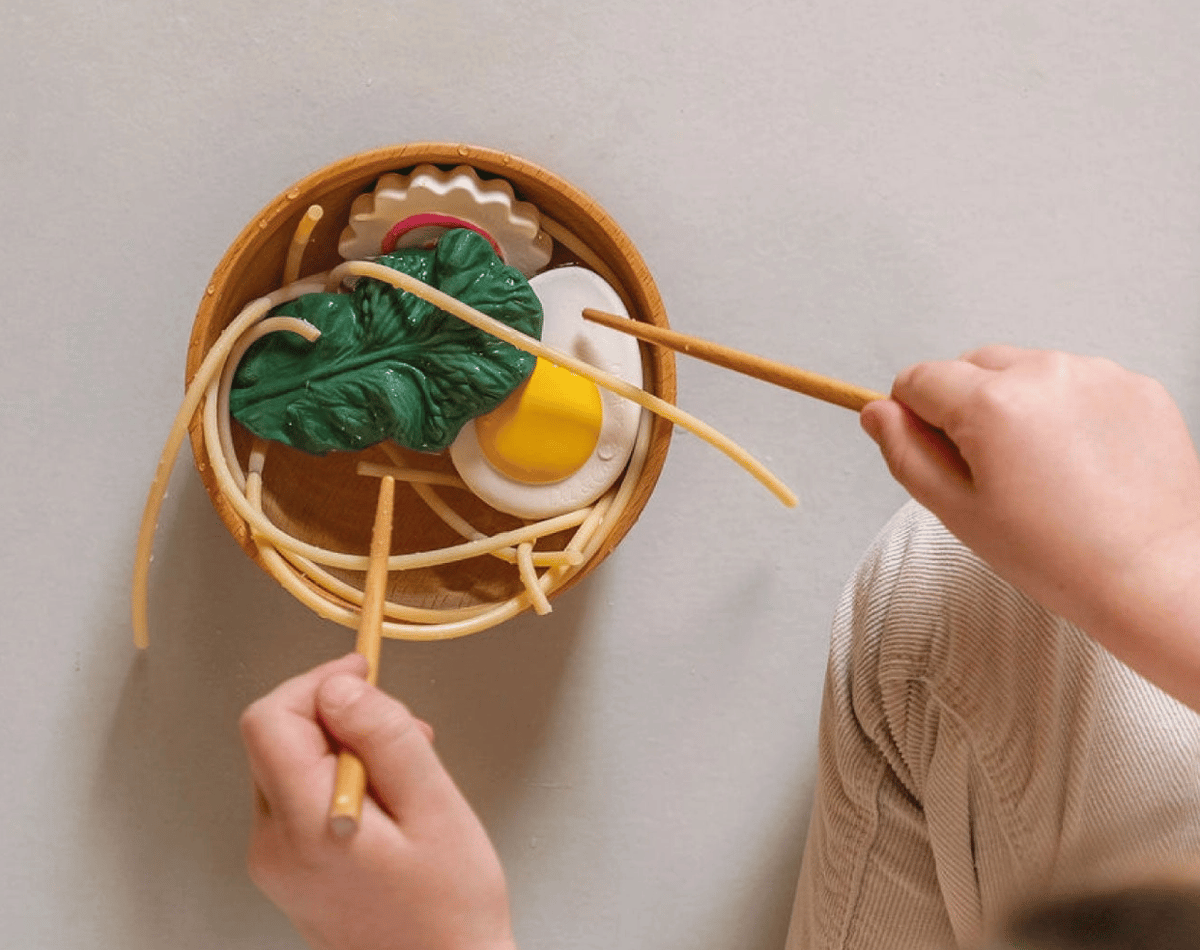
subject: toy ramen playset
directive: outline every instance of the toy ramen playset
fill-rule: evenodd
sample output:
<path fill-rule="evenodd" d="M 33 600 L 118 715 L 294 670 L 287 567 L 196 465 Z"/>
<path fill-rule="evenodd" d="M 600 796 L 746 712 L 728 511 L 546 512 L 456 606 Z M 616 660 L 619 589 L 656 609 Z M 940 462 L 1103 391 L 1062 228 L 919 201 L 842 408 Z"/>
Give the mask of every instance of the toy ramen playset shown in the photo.
<path fill-rule="evenodd" d="M 725 438 L 676 408 L 673 354 L 582 318 L 587 309 L 666 329 L 664 307 L 638 251 L 605 212 L 575 187 L 536 165 L 504 153 L 469 146 L 424 144 L 383 149 L 346 159 L 309 176 L 270 203 L 242 232 L 218 266 L 197 313 L 187 356 L 187 390 L 151 487 L 138 545 L 133 602 L 135 643 L 148 644 L 147 591 L 153 533 L 174 458 L 186 437 L 216 511 L 242 548 L 289 592 L 321 616 L 353 628 L 360 625 L 380 477 L 396 485 L 379 632 L 405 639 L 440 639 L 480 632 L 527 609 L 546 614 L 552 598 L 588 573 L 613 550 L 646 505 L 662 469 L 673 423 L 688 427 L 743 463 L 787 501 L 787 490 Z"/>

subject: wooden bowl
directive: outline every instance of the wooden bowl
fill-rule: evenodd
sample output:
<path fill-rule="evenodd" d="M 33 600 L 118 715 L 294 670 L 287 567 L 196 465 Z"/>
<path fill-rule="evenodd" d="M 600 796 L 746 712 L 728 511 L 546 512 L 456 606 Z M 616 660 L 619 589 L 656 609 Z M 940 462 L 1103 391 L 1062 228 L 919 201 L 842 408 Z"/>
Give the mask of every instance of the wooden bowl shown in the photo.
<path fill-rule="evenodd" d="M 568 182 L 526 160 L 494 150 L 460 144 L 418 143 L 381 149 L 352 156 L 313 173 L 271 201 L 241 232 L 217 267 L 196 314 L 185 368 L 189 384 L 218 337 L 249 302 L 278 289 L 296 225 L 311 205 L 320 204 L 325 212 L 305 253 L 302 275 L 328 270 L 342 261 L 336 247 L 355 197 L 371 190 L 382 173 L 407 171 L 425 162 L 446 168 L 468 165 L 483 178 L 504 178 L 519 198 L 537 205 L 556 244 L 551 266 L 575 262 L 599 271 L 617 288 L 633 318 L 666 328 L 666 313 L 649 271 L 630 240 L 596 202 Z M 262 475 L 262 510 L 272 523 L 300 541 L 341 552 L 367 554 L 377 492 L 377 480 L 356 474 L 359 461 L 394 463 L 398 456 L 422 468 L 452 472 L 448 457 L 423 455 L 394 447 L 316 457 L 272 442 Z M 396 620 L 385 626 L 385 635 L 407 639 L 440 639 L 485 629 L 531 606 L 515 565 L 487 555 L 457 562 L 392 573 L 389 579 L 388 604 L 481 617 L 473 620 L 421 623 Z M 189 427 L 194 459 L 218 515 L 247 554 L 323 615 L 349 626 L 356 625 L 364 573 L 331 569 L 339 584 L 292 567 L 289 578 L 280 573 L 280 558 L 254 536 L 215 476 L 199 414 Z M 548 592 L 551 597 L 581 580 L 614 549 L 644 509 L 661 472 L 671 436 L 671 423 L 652 417 L 641 465 L 622 511 L 613 518 L 581 564 Z M 392 554 L 432 550 L 463 541 L 407 484 L 397 484 Z M 480 532 L 491 534 L 521 526 L 524 522 L 494 510 L 468 492 L 446 490 L 446 500 Z M 674 358 L 668 350 L 643 346 L 644 389 L 672 403 L 676 394 Z M 234 451 L 245 469 L 253 436 L 234 422 Z M 575 251 L 560 238 L 574 235 Z M 570 534 L 546 540 L 562 545 Z"/>

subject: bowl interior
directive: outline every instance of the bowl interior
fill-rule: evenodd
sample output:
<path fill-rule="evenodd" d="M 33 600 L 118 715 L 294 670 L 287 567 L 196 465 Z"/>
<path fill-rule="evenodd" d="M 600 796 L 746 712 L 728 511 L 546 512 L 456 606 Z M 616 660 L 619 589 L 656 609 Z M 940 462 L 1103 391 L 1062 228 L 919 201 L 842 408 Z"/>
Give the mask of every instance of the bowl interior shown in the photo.
<path fill-rule="evenodd" d="M 342 262 L 336 248 L 354 198 L 372 189 L 382 173 L 407 171 L 424 162 L 448 168 L 469 164 L 484 178 L 502 177 L 512 185 L 518 198 L 535 204 L 544 216 L 584 244 L 588 261 L 557 239 L 550 267 L 573 262 L 606 268 L 634 318 L 667 327 L 666 314 L 655 285 L 639 253 L 613 220 L 586 194 L 541 167 L 506 153 L 467 145 L 422 143 L 382 149 L 350 157 L 312 174 L 274 199 L 244 228 L 217 267 L 197 311 L 187 355 L 186 378 L 190 382 L 212 344 L 247 303 L 278 288 L 295 227 L 311 204 L 320 204 L 325 212 L 304 255 L 301 276 L 326 270 Z M 368 548 L 377 490 L 376 480 L 356 474 L 358 461 L 389 462 L 380 448 L 316 457 L 274 442 L 269 449 L 263 477 L 263 508 L 272 521 L 297 538 L 333 550 L 365 554 Z M 435 567 L 391 574 L 388 598 L 417 607 L 448 608 L 493 603 L 518 593 L 522 585 L 511 565 L 487 556 Z M 423 551 L 462 541 L 407 485 L 397 483 L 393 554 Z M 580 580 L 616 546 L 643 509 L 662 470 L 672 426 L 656 417 L 652 424 L 649 456 L 627 507 L 596 554 L 561 590 Z M 195 421 L 189 432 L 198 469 L 219 516 L 249 556 L 259 561 L 258 551 L 245 523 L 223 495 L 209 466 L 202 427 Z M 522 525 L 521 520 L 496 511 L 466 492 L 439 489 L 458 512 L 482 532 L 490 534 Z M 670 351 L 642 346 L 645 389 L 673 403 L 675 397 L 675 364 Z M 413 467 L 453 472 L 448 456 L 400 451 Z M 234 422 L 234 445 L 244 466 L 253 437 Z M 342 571 L 337 576 L 361 590 L 361 573 Z"/>

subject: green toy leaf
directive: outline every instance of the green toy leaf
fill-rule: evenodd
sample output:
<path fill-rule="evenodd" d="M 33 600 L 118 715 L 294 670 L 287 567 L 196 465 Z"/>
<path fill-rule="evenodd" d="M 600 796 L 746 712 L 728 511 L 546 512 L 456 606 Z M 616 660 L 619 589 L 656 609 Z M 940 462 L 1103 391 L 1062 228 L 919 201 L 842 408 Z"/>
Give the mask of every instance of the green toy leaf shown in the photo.
<path fill-rule="evenodd" d="M 319 455 L 332 450 L 358 450 L 389 438 L 411 449 L 434 452 L 448 447 L 468 420 L 494 408 L 531 373 L 536 359 L 416 297 L 378 280 L 361 279 L 350 294 L 310 293 L 272 312 L 309 321 L 322 332 L 312 344 L 289 332 L 271 334 L 250 347 L 235 375 L 230 401 L 232 415 L 255 434 Z M 411 275 L 529 335 L 540 338 L 542 321 L 541 303 L 522 274 L 499 260 L 486 238 L 462 228 L 444 234 L 434 249 L 405 249 L 380 257 L 378 262 Z"/>

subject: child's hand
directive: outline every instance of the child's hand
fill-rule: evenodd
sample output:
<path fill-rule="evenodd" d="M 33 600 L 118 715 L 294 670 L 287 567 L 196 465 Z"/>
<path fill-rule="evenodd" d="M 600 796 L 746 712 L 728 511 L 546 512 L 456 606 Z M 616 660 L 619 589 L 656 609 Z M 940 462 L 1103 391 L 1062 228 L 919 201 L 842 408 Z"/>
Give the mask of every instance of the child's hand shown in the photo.
<path fill-rule="evenodd" d="M 897 376 L 891 398 L 865 407 L 862 426 L 878 442 L 895 478 L 1001 574 L 1047 607 L 1082 625 L 1134 666 L 1178 694 L 1155 637 L 1166 631 L 1155 610 L 1195 611 L 1195 604 L 1181 604 L 1178 594 L 1193 583 L 1200 560 L 1200 464 L 1182 416 L 1162 385 L 1105 360 L 1005 347 L 987 347 L 952 361 L 918 364 Z"/>
<path fill-rule="evenodd" d="M 245 710 L 240 723 L 259 800 L 248 861 L 253 881 L 283 910 L 313 947 L 327 950 L 512 950 L 513 942 L 503 871 L 483 828 L 441 764 L 431 746 L 429 729 L 398 702 L 365 683 L 366 660 L 353 654 L 289 680 Z M 370 786 L 359 829 L 343 839 L 332 834 L 328 817 L 338 752 L 330 737 L 362 758 Z"/>

